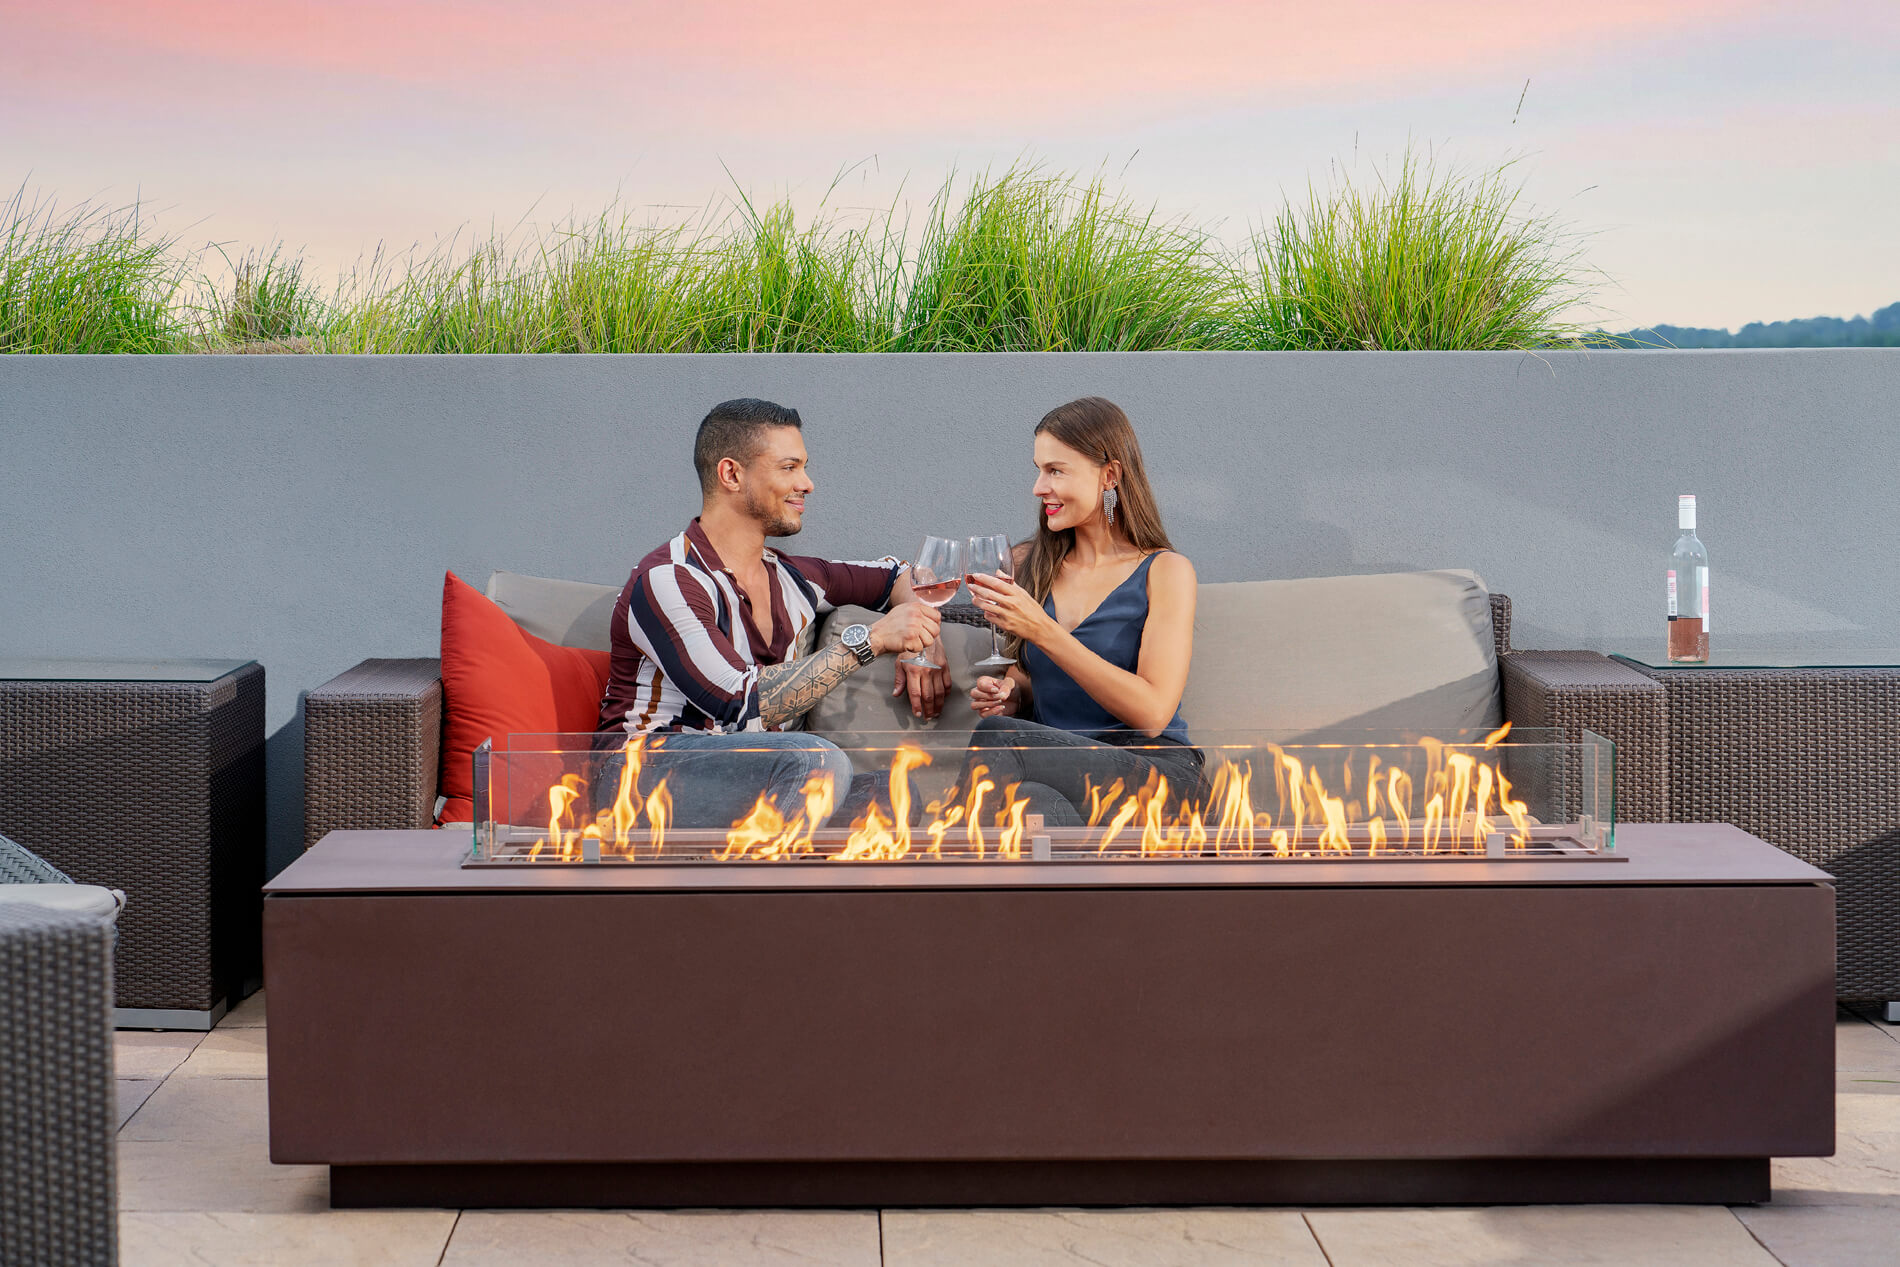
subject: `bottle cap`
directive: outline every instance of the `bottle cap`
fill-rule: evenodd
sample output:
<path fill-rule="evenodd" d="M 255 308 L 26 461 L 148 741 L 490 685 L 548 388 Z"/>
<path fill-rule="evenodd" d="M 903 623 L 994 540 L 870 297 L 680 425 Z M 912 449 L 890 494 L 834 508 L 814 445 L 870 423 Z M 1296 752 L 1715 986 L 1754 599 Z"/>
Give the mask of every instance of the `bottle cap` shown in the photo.
<path fill-rule="evenodd" d="M 1678 501 L 1679 530 L 1694 530 L 1696 526 L 1696 498 L 1694 494 L 1680 494 Z"/>

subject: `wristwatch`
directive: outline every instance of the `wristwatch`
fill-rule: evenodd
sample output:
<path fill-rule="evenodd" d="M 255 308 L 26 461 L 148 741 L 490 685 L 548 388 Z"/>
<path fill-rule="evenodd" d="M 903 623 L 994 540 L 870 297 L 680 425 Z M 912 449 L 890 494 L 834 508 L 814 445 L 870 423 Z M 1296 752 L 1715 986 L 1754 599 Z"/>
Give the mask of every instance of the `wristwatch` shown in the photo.
<path fill-rule="evenodd" d="M 841 643 L 856 656 L 861 666 L 869 664 L 877 657 L 870 644 L 868 626 L 860 623 L 847 626 L 842 632 L 840 639 Z"/>

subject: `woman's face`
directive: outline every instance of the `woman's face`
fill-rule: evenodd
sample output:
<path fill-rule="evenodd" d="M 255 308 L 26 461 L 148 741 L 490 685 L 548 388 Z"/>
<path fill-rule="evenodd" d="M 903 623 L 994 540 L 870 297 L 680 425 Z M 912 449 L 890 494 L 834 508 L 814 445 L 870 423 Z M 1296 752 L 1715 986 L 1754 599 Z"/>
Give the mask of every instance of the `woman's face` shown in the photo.
<path fill-rule="evenodd" d="M 1053 532 L 1077 527 L 1099 513 L 1103 490 L 1107 485 L 1107 473 L 1104 467 L 1045 432 L 1034 436 L 1034 457 L 1039 476 L 1031 492 L 1041 503 L 1044 521 Z"/>

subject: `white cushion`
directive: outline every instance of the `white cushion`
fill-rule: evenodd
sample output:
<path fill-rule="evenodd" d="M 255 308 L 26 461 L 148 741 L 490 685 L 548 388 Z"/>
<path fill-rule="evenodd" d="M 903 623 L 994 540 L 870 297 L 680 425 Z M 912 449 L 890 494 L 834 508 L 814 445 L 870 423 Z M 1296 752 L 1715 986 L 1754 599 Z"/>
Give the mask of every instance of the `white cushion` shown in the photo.
<path fill-rule="evenodd" d="M 1475 572 L 1439 571 L 1201 585 L 1198 593 L 1194 655 L 1182 708 L 1192 733 L 1258 729 L 1297 731 L 1370 728 L 1428 732 L 1494 726 L 1503 718 L 1489 595 Z"/>
<path fill-rule="evenodd" d="M 564 646 L 609 651 L 612 613 L 621 587 L 495 571 L 489 578 L 486 594 L 524 630 L 548 641 Z"/>
<path fill-rule="evenodd" d="M 805 716 L 804 728 L 849 749 L 863 745 L 879 745 L 879 751 L 852 754 L 859 769 L 888 767 L 891 751 L 879 737 L 902 731 L 913 735 L 918 744 L 932 750 L 945 745 L 930 743 L 929 733 L 961 736 L 973 730 L 977 719 L 968 694 L 984 671 L 973 666 L 991 653 L 990 630 L 954 622 L 944 622 L 941 636 L 952 681 L 940 716 L 927 721 L 913 715 L 907 695 L 893 695 L 896 655 L 886 654 L 853 673 L 818 702 Z M 846 605 L 824 616 L 814 650 L 837 642 L 845 628 L 854 623 L 874 624 L 881 614 L 866 608 Z M 958 749 L 967 741 L 959 737 L 950 746 Z"/>
<path fill-rule="evenodd" d="M 105 922 L 113 922 L 124 901 L 123 892 L 98 886 L 77 884 L 50 883 L 46 884 L 0 884 L 0 905 L 15 904 L 92 916 Z"/>
<path fill-rule="evenodd" d="M 1182 706 L 1191 733 L 1231 730 L 1311 731 L 1368 728 L 1440 733 L 1495 725 L 1503 718 L 1488 592 L 1481 578 L 1470 571 L 1442 571 L 1209 584 L 1199 586 L 1194 657 Z M 497 571 L 489 579 L 487 595 L 529 632 L 562 645 L 609 650 L 611 614 L 620 588 Z M 810 713 L 807 726 L 841 742 L 858 732 L 915 728 L 907 706 L 888 696 L 890 667 L 883 663 L 857 674 Z M 954 690 L 944 715 L 930 729 L 948 734 L 974 726 L 966 695 L 975 675 L 968 663 L 988 653 L 988 634 L 982 629 L 945 625 Z M 833 619 L 824 631 L 829 641 L 849 621 Z"/>

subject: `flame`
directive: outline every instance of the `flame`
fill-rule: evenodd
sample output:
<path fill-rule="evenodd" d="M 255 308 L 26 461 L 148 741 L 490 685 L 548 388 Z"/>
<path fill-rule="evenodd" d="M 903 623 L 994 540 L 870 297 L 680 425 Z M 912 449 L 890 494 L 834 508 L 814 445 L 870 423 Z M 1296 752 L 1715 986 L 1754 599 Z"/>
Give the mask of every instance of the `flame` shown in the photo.
<path fill-rule="evenodd" d="M 971 786 L 963 812 L 968 843 L 978 859 L 985 857 L 985 844 L 979 815 L 981 811 L 983 801 L 989 792 L 995 788 L 995 783 L 985 777 L 988 768 L 978 763 L 970 771 Z"/>
<path fill-rule="evenodd" d="M 998 843 L 998 856 L 1011 861 L 1021 858 L 1021 846 L 1024 833 L 1024 817 L 1028 804 L 1027 800 L 1016 796 L 1018 785 L 1013 783 L 1005 790 L 1006 809 L 998 813 L 997 824 L 1001 830 Z"/>
<path fill-rule="evenodd" d="M 1512 848 L 1529 848 L 1534 820 L 1504 773 L 1499 752 L 1512 728 L 1506 722 L 1477 743 L 1454 747 L 1431 738 L 1391 748 L 1327 744 L 1297 753 L 1269 743 L 1274 802 L 1256 805 L 1253 761 L 1216 755 L 1206 782 L 1181 790 L 1152 767 L 1142 784 L 1085 782 L 1086 828 L 1057 831 L 1058 848 L 1090 847 L 1107 857 L 1291 856 L 1480 853 L 1503 837 Z M 952 789 L 918 811 L 913 774 L 933 760 L 923 748 L 905 744 L 895 751 L 886 782 L 887 794 L 845 829 L 821 833 L 841 793 L 829 771 L 812 774 L 796 800 L 762 793 L 723 834 L 724 843 L 704 846 L 718 860 L 776 861 L 816 855 L 846 862 L 953 856 L 1015 860 L 1024 858 L 1030 805 L 1019 782 L 1004 783 L 983 764 L 974 764 Z M 639 782 L 651 758 L 645 735 L 626 740 L 612 804 L 582 819 L 588 800 L 586 780 L 568 773 L 547 790 L 547 829 L 526 856 L 573 860 L 578 853 L 657 857 L 680 840 L 671 793 L 663 777 L 641 799 Z"/>
<path fill-rule="evenodd" d="M 648 797 L 645 804 L 649 825 L 649 840 L 653 852 L 656 856 L 663 851 L 665 834 L 672 812 L 672 800 L 670 792 L 662 781 Z M 617 837 L 616 844 L 622 843 Z"/>

